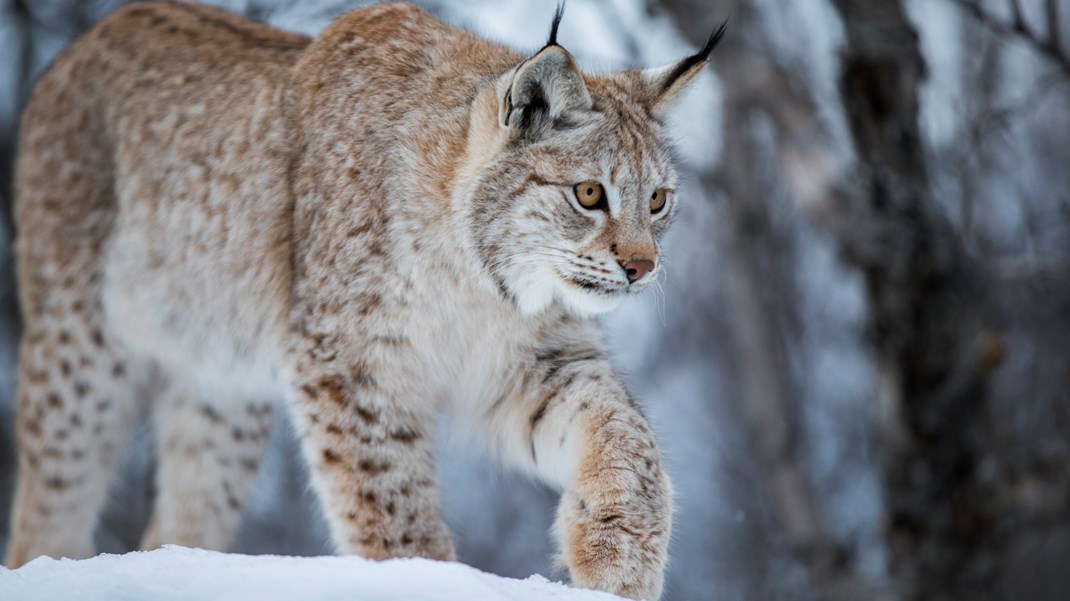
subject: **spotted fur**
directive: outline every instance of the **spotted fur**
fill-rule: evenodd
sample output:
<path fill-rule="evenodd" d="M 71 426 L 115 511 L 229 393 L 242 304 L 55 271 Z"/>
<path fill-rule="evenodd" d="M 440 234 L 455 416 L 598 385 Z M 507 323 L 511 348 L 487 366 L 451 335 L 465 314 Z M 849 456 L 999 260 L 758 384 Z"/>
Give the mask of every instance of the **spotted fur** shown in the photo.
<path fill-rule="evenodd" d="M 312 40 L 191 3 L 135 3 L 105 19 L 65 51 L 39 81 L 23 118 L 16 180 L 17 268 L 26 331 L 20 349 L 17 401 L 19 471 L 8 564 L 15 567 L 39 555 L 82 557 L 92 554 L 91 534 L 124 436 L 145 397 L 155 411 L 160 465 L 156 506 L 143 546 L 171 543 L 225 549 L 257 467 L 274 403 L 291 412 L 337 550 L 377 559 L 404 556 L 454 558 L 436 490 L 431 423 L 445 409 L 495 456 L 563 490 L 555 531 L 574 583 L 640 598 L 659 596 L 670 531 L 672 501 L 652 432 L 607 360 L 594 318 L 656 278 L 660 240 L 677 210 L 674 194 L 657 214 L 649 206 L 654 190 L 677 185 L 661 126 L 667 102 L 705 61 L 709 50 L 663 70 L 585 75 L 555 38 L 529 58 L 445 24 L 406 4 L 387 4 L 348 12 Z M 603 185 L 606 202 L 596 211 L 579 206 L 572 186 L 590 179 Z M 628 266 L 644 261 L 656 268 L 646 275 Z"/>

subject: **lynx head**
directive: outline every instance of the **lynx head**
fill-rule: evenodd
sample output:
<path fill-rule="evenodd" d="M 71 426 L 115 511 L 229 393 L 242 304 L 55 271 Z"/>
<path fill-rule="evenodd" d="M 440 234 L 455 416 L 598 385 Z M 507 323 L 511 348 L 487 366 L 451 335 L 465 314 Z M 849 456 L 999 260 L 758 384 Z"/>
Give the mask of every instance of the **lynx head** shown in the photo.
<path fill-rule="evenodd" d="M 559 6 L 547 45 L 503 75 L 473 110 L 472 137 L 483 149 L 467 217 L 476 250 L 500 291 L 526 313 L 536 313 L 557 300 L 583 316 L 609 311 L 628 295 L 643 291 L 657 276 L 661 267 L 659 242 L 677 210 L 676 179 L 663 122 L 672 101 L 705 64 L 724 31 L 724 25 L 714 33 L 701 51 L 665 68 L 600 75 L 582 74 L 571 55 L 555 41 L 562 10 Z"/>

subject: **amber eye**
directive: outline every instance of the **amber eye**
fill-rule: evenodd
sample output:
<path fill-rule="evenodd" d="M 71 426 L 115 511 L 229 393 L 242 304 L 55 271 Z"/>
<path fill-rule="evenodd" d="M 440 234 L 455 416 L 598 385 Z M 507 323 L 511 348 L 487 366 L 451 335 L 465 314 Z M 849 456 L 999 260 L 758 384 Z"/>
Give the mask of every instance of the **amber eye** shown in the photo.
<path fill-rule="evenodd" d="M 653 192 L 650 201 L 650 209 L 652 213 L 658 213 L 665 207 L 668 194 L 668 191 L 664 188 L 660 188 Z"/>
<path fill-rule="evenodd" d="M 602 185 L 597 182 L 591 181 L 587 181 L 576 184 L 573 189 L 577 200 L 581 206 L 587 209 L 595 209 L 600 208 L 604 203 L 605 194 Z"/>

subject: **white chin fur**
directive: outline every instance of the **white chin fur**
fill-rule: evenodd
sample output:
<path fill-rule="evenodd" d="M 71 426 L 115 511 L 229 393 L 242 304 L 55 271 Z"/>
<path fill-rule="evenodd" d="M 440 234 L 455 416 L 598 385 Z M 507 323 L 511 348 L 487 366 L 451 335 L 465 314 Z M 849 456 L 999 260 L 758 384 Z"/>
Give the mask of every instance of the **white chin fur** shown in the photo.
<path fill-rule="evenodd" d="M 602 314 L 615 309 L 626 295 L 607 295 L 589 292 L 565 283 L 550 270 L 529 269 L 527 270 L 513 270 L 510 287 L 514 293 L 519 310 L 526 315 L 535 315 L 545 310 L 557 299 L 576 315 L 584 317 L 590 317 Z"/>
<path fill-rule="evenodd" d="M 555 277 L 548 273 L 544 273 L 539 270 L 533 270 L 515 274 L 515 278 L 510 286 L 514 293 L 519 310 L 526 315 L 532 315 L 542 312 L 554 301 L 556 286 Z"/>
<path fill-rule="evenodd" d="M 606 295 L 584 291 L 567 285 L 562 285 L 559 294 L 561 301 L 575 313 L 583 317 L 591 317 L 608 312 L 616 308 L 624 298 L 625 294 Z"/>

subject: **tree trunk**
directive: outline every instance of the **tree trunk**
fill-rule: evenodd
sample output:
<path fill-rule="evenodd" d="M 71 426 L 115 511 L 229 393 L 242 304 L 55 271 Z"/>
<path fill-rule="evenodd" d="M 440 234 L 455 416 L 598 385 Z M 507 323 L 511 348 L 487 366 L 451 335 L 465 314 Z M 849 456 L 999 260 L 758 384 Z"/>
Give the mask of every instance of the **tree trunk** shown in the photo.
<path fill-rule="evenodd" d="M 732 351 L 738 358 L 740 387 L 739 412 L 746 455 L 754 461 L 757 490 L 775 528 L 774 542 L 785 547 L 804 570 L 811 591 L 797 598 L 814 598 L 826 601 L 885 601 L 891 598 L 884 584 L 855 572 L 854 549 L 838 540 L 829 526 L 808 460 L 802 384 L 792 372 L 791 344 L 800 337 L 799 290 L 795 290 L 796 240 L 798 234 L 793 219 L 799 206 L 822 205 L 837 161 L 819 122 L 818 111 L 805 87 L 752 37 L 761 30 L 760 17 L 747 3 L 725 0 L 713 11 L 703 0 L 674 0 L 665 6 L 698 45 L 726 14 L 732 16 L 728 35 L 716 51 L 714 63 L 723 93 L 723 160 L 715 176 L 702 180 L 714 196 L 723 190 L 724 246 L 730 249 L 726 274 L 734 319 Z M 785 178 L 769 177 L 779 169 L 787 172 Z"/>
<path fill-rule="evenodd" d="M 997 463 L 986 422 L 986 381 L 1005 353 L 1001 335 L 988 328 L 987 276 L 967 254 L 947 218 L 931 194 L 919 126 L 918 91 L 926 71 L 915 32 L 900 3 L 863 0 L 833 0 L 842 17 L 847 38 L 839 84 L 857 156 L 857 175 L 844 192 L 838 234 L 847 258 L 864 272 L 870 307 L 870 333 L 880 361 L 882 412 L 880 430 L 883 446 L 886 524 L 892 575 L 904 600 L 992 599 L 1003 562 L 999 555 L 1008 529 L 997 506 Z"/>

